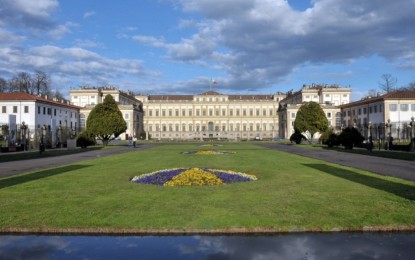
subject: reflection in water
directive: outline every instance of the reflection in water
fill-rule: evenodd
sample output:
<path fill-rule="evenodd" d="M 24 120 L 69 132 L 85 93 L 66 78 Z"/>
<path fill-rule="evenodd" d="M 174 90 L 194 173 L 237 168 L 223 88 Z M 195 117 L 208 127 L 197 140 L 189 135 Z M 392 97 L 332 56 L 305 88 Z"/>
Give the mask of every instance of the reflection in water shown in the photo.
<path fill-rule="evenodd" d="M 314 259 L 415 259 L 415 233 L 331 233 L 329 234 L 290 234 L 270 236 L 142 236 L 40 236 L 31 235 L 23 236 L 6 235 L 0 236 L 0 259 L 113 259 L 117 258 L 124 259 L 239 259 Z"/>

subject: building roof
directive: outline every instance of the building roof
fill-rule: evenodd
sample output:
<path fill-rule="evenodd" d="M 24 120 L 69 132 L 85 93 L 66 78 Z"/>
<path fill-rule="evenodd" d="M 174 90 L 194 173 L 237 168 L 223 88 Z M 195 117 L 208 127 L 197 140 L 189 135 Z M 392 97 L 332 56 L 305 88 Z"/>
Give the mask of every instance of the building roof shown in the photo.
<path fill-rule="evenodd" d="M 209 90 L 211 91 L 208 91 L 197 95 L 149 95 L 148 98 L 149 101 L 153 100 L 154 101 L 162 101 L 160 100 L 167 101 L 192 101 L 194 97 L 195 96 L 217 96 L 219 95 L 224 96 L 228 96 L 229 100 L 273 100 L 273 95 L 228 95 L 222 94 L 218 92 Z"/>
<path fill-rule="evenodd" d="M 193 99 L 193 95 L 149 95 L 148 98 L 149 101 L 153 100 L 156 101 L 156 100 L 159 101 L 163 100 L 168 101 L 192 101 Z"/>
<path fill-rule="evenodd" d="M 22 92 L 12 92 L 8 93 L 0 93 L 0 101 L 33 101 L 40 102 L 57 105 L 58 106 L 68 107 L 76 109 L 80 109 L 80 107 L 71 104 L 63 101 L 52 100 L 38 96 Z"/>
<path fill-rule="evenodd" d="M 347 103 L 349 104 L 344 104 L 339 107 L 344 108 L 346 108 L 363 105 L 388 100 L 415 100 L 415 90 L 399 90 L 397 91 L 391 92 L 386 94 L 374 97 L 367 97 L 361 100 L 355 102 Z"/>

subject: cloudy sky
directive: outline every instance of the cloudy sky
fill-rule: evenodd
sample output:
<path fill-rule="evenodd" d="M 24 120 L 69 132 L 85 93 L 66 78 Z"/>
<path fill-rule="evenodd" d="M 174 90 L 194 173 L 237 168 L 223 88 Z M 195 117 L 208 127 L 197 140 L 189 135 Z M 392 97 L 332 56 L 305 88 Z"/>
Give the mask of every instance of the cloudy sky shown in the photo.
<path fill-rule="evenodd" d="M 52 88 L 67 94 L 70 87 L 111 85 L 121 89 L 150 94 L 194 94 L 209 90 L 211 77 L 218 81 L 211 89 L 224 93 L 255 93 L 268 94 L 280 91 L 299 90 L 303 84 L 324 83 L 352 87 L 354 100 L 366 95 L 369 89 L 378 89 L 382 74 L 390 74 L 398 79 L 397 86 L 404 86 L 415 80 L 415 0 L 197 0 L 124 0 L 120 1 L 100 0 L 35 0 L 0 0 L 0 77 L 8 79 L 20 71 L 33 72 L 38 69 L 45 72 L 52 78 Z"/>

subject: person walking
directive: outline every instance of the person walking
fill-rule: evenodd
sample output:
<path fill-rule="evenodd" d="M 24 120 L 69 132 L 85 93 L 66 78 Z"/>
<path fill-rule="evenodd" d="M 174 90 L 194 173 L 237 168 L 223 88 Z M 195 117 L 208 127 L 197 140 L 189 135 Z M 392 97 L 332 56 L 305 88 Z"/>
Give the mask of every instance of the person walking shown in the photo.
<path fill-rule="evenodd" d="M 137 139 L 135 135 L 133 137 L 133 146 L 135 149 L 136 145 Z"/>

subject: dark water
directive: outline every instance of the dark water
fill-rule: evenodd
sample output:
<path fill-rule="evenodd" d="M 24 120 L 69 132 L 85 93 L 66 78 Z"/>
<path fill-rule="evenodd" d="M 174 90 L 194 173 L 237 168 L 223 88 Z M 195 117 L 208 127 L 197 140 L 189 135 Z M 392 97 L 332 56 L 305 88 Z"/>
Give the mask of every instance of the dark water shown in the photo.
<path fill-rule="evenodd" d="M 289 234 L 269 236 L 70 236 L 0 235 L 0 259 L 236 259 L 240 260 L 247 259 L 263 260 L 274 259 L 406 259 L 415 259 L 415 233 L 336 233 L 324 234 L 319 233 L 315 234 Z"/>

